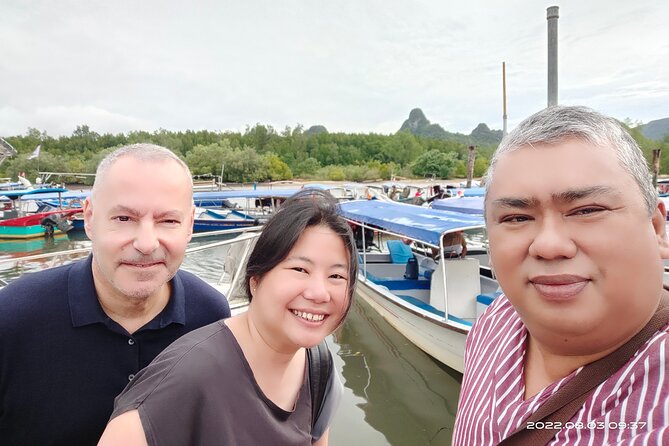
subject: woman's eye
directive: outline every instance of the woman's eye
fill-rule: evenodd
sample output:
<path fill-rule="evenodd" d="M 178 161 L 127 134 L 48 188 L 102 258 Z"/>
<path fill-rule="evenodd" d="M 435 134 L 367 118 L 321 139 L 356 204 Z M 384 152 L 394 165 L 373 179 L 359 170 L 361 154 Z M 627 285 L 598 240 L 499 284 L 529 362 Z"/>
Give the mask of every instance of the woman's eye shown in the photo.
<path fill-rule="evenodd" d="M 295 271 L 299 272 L 303 272 L 306 273 L 306 270 L 304 268 L 300 267 L 293 267 L 292 269 Z"/>
<path fill-rule="evenodd" d="M 334 274 L 330 276 L 331 278 L 339 280 L 346 280 L 346 277 L 340 274 Z"/>

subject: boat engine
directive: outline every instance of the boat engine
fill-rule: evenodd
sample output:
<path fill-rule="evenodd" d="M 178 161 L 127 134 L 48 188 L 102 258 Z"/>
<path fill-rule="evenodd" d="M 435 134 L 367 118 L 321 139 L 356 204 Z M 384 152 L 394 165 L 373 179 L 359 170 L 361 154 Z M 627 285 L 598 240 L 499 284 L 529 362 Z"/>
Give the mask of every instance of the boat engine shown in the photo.
<path fill-rule="evenodd" d="M 52 237 L 54 233 L 56 228 L 65 233 L 69 231 L 72 227 L 72 226 L 68 219 L 64 216 L 60 214 L 52 214 L 45 217 L 39 222 L 45 231 L 45 236 Z"/>

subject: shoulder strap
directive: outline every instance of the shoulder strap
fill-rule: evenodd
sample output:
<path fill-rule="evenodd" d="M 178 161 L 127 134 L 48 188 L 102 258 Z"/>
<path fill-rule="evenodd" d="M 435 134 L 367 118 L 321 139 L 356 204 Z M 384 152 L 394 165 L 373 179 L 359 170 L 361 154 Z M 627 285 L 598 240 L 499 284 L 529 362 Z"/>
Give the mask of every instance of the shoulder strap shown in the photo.
<path fill-rule="evenodd" d="M 563 425 L 573 417 L 596 387 L 606 380 L 627 363 L 632 356 L 659 330 L 669 323 L 669 299 L 664 292 L 657 310 L 645 327 L 627 342 L 615 351 L 604 357 L 587 365 L 563 387 L 554 394 L 511 435 L 498 444 L 504 446 L 527 445 L 545 445 L 562 429 L 527 429 L 528 423 L 533 423 L 539 421 L 553 425 Z"/>
<path fill-rule="evenodd" d="M 312 412 L 312 429 L 321 413 L 327 385 L 333 365 L 331 355 L 325 340 L 324 340 L 316 346 L 307 349 L 307 353 L 309 365 L 309 376 L 311 392 Z"/>

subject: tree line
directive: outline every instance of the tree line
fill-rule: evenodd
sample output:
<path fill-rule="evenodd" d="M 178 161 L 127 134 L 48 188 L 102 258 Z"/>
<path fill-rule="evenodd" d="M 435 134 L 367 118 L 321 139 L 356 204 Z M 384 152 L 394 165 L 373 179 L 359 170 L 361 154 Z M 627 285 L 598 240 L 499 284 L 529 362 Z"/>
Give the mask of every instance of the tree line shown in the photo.
<path fill-rule="evenodd" d="M 461 142 L 418 137 L 408 132 L 399 132 L 393 135 L 330 133 L 323 128 L 318 131 L 305 131 L 301 125 L 277 131 L 271 126 L 257 124 L 241 132 L 220 132 L 204 130 L 170 131 L 162 129 L 152 132 L 142 131 L 114 134 L 99 134 L 85 125 L 78 126 L 71 136 L 53 137 L 35 128 L 29 128 L 25 135 L 4 138 L 19 152 L 0 166 L 0 177 L 16 178 L 18 172 L 24 172 L 29 179 L 35 178 L 40 171 L 82 173 L 94 173 L 100 160 L 115 148 L 123 145 L 143 142 L 156 144 L 167 147 L 184 159 L 194 175 L 211 176 L 222 175 L 222 181 L 239 183 L 284 180 L 294 179 L 363 181 L 370 180 L 388 180 L 393 177 L 450 179 L 466 177 L 467 145 Z M 660 172 L 669 172 L 669 137 L 660 143 L 646 139 L 639 130 L 627 127 L 650 161 L 653 148 L 663 148 Z M 496 145 L 477 146 L 474 176 L 481 176 L 487 168 Z M 60 179 L 69 183 L 90 184 L 93 179 L 73 176 Z M 39 144 L 41 148 L 39 159 L 28 159 Z"/>

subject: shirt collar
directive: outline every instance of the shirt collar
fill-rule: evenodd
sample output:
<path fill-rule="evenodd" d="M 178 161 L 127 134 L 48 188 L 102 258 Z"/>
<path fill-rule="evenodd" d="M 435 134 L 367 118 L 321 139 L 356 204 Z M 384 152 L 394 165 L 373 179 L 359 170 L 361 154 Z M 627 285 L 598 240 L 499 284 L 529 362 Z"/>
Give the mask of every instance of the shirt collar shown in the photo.
<path fill-rule="evenodd" d="M 73 328 L 97 323 L 101 323 L 110 328 L 119 326 L 103 310 L 98 300 L 92 272 L 92 261 L 93 255 L 91 254 L 85 260 L 74 263 L 70 270 L 68 280 L 68 296 Z M 159 329 L 174 323 L 185 325 L 185 290 L 178 272 L 171 281 L 171 292 L 169 300 L 166 306 L 158 315 L 139 330 Z"/>

